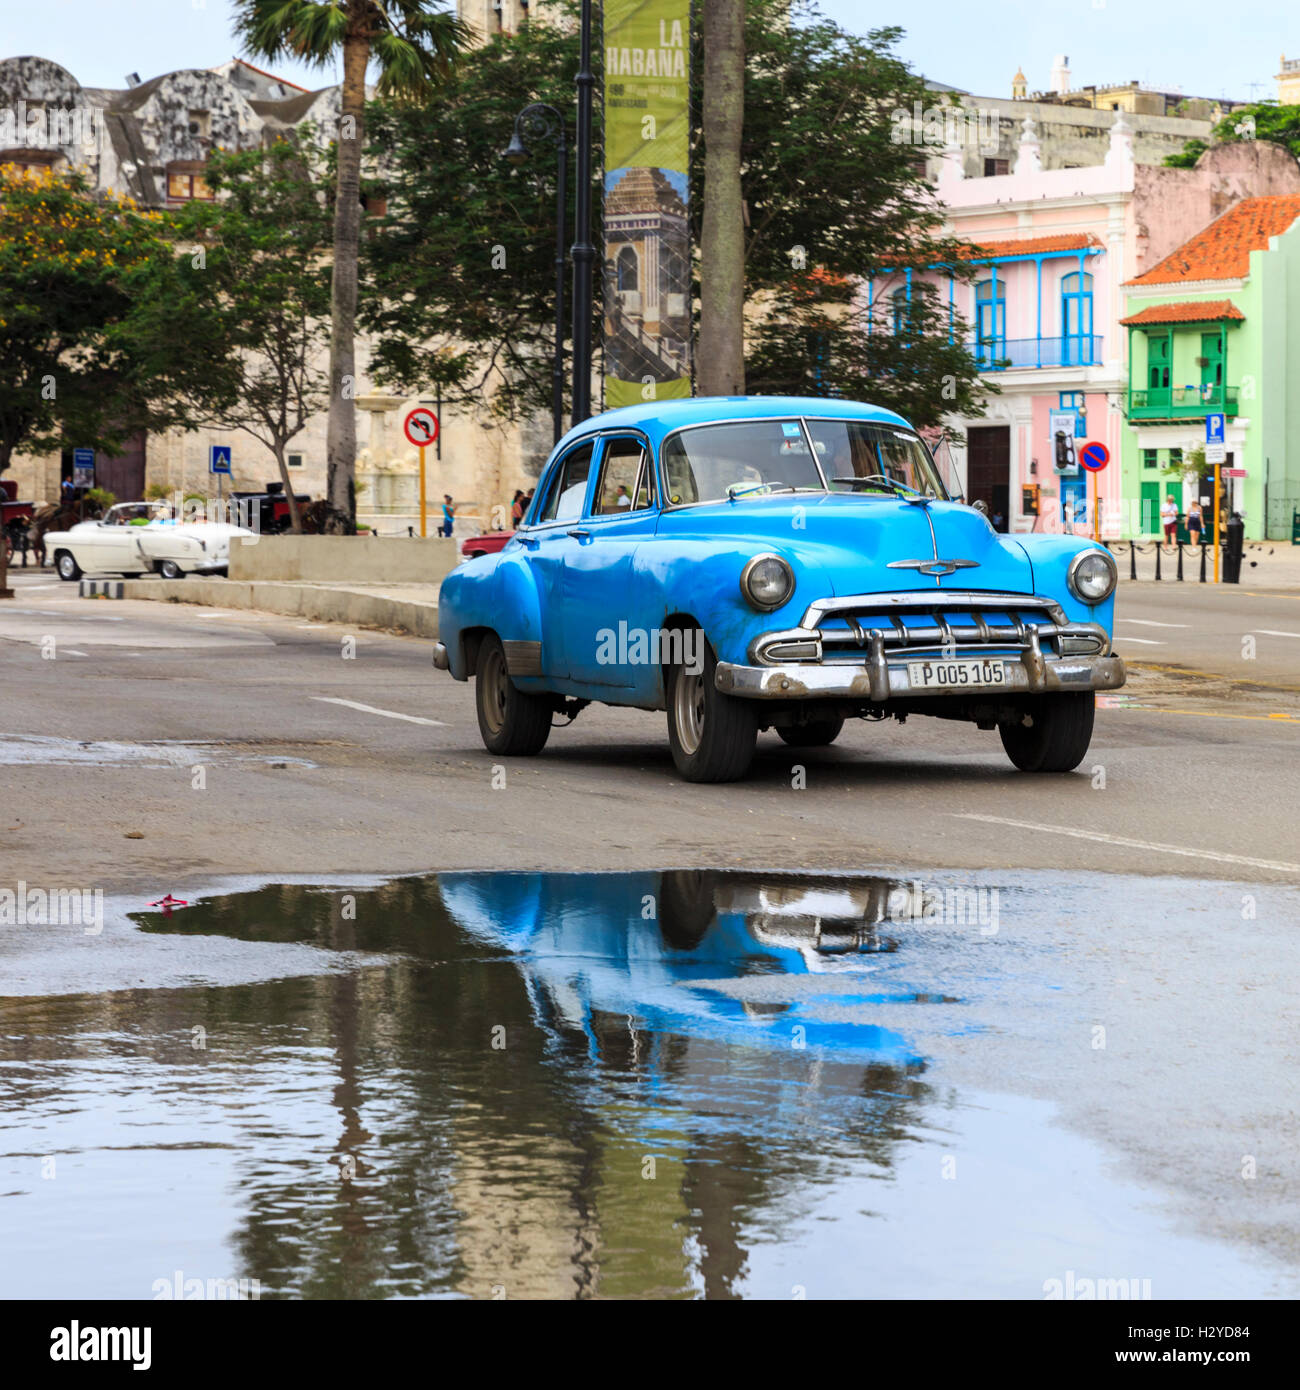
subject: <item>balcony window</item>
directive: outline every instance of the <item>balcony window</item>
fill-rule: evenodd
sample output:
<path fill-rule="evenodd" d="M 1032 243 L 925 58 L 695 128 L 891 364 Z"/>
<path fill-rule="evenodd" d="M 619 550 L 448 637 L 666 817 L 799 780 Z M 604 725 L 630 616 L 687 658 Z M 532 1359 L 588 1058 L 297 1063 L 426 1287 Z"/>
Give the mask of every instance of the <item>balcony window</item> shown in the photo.
<path fill-rule="evenodd" d="M 989 278 L 976 284 L 976 358 L 984 366 L 991 366 L 1005 356 L 1006 336 L 1006 295 L 1005 282 Z"/>
<path fill-rule="evenodd" d="M 1144 448 L 1142 451 L 1142 461 L 1144 469 L 1155 469 L 1158 465 L 1158 450 L 1153 448 Z"/>
<path fill-rule="evenodd" d="M 900 287 L 893 291 L 890 297 L 892 321 L 892 330 L 896 337 L 905 334 L 908 325 L 910 305 L 910 296 L 907 287 Z"/>
<path fill-rule="evenodd" d="M 1061 288 L 1061 321 L 1067 364 L 1091 363 L 1093 359 L 1091 352 L 1091 343 L 1093 319 L 1093 276 L 1086 273 L 1076 272 L 1063 277 Z"/>

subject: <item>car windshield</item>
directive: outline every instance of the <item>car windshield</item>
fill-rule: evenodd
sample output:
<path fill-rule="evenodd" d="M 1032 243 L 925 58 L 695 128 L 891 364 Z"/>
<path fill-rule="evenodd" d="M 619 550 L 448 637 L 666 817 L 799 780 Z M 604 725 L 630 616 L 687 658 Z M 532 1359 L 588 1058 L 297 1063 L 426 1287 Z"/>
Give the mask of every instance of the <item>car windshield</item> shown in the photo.
<path fill-rule="evenodd" d="M 105 525 L 116 525 L 141 524 L 150 520 L 154 510 L 152 504 L 144 502 L 117 504 L 106 513 L 104 520 Z"/>
<path fill-rule="evenodd" d="M 881 495 L 921 495 L 945 499 L 947 493 L 925 446 L 916 434 L 887 424 L 848 420 L 810 420 L 806 421 L 820 464 L 831 489 Z"/>
<path fill-rule="evenodd" d="M 735 422 L 688 429 L 672 436 L 664 445 L 663 460 L 669 503 L 678 505 L 766 495 L 774 491 L 824 490 L 824 483 L 810 451 L 801 423 L 796 419 Z"/>

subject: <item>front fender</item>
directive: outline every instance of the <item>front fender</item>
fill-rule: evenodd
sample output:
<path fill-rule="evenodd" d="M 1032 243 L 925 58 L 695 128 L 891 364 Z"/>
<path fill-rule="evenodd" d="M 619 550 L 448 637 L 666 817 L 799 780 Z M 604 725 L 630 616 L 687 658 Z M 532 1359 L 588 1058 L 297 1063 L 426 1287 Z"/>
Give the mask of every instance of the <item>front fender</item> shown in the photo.
<path fill-rule="evenodd" d="M 504 641 L 521 640 L 541 642 L 540 596 L 524 549 L 511 547 L 495 554 L 479 557 L 455 568 L 442 582 L 439 597 L 439 639 L 447 649 L 449 673 L 457 680 L 467 680 L 470 673 L 464 633 L 478 628 L 490 628 Z"/>
<path fill-rule="evenodd" d="M 1074 595 L 1066 581 L 1069 565 L 1076 555 L 1089 550 L 1107 551 L 1105 547 L 1089 539 L 1066 534 L 1019 534 L 1014 538 L 1025 550 L 1033 570 L 1035 593 L 1058 600 L 1070 621 L 1099 623 L 1113 637 L 1115 593 L 1101 604 L 1089 605 Z"/>
<path fill-rule="evenodd" d="M 661 547 L 647 546 L 642 550 L 661 596 L 660 623 L 673 614 L 688 614 L 696 618 L 720 661 L 745 662 L 751 640 L 766 630 L 796 626 L 813 593 L 807 565 L 791 549 L 751 539 L 721 548 L 715 538 L 698 542 L 686 541 L 673 545 L 671 558 L 660 554 Z M 754 556 L 769 553 L 781 555 L 793 568 L 796 583 L 791 598 L 777 610 L 757 611 L 741 594 L 739 580 L 745 565 Z"/>

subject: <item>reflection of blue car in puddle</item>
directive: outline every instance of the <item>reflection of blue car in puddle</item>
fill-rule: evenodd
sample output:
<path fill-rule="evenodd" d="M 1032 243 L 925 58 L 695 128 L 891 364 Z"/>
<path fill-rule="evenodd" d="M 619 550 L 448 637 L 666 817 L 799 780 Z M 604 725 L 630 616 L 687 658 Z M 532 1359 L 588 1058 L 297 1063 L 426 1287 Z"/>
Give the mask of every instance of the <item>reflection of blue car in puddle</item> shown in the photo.
<path fill-rule="evenodd" d="M 853 1058 L 908 1063 L 919 1062 L 901 1035 L 870 1023 L 871 1002 L 879 997 L 879 956 L 894 949 L 895 943 L 880 932 L 893 884 L 881 879 L 823 879 L 701 871 L 648 872 L 625 874 L 453 873 L 440 875 L 441 897 L 452 919 L 476 941 L 510 953 L 528 983 L 538 1026 L 578 1029 L 593 1039 L 592 1015 L 603 1014 L 631 1018 L 650 1031 Z M 861 1022 L 843 1017 L 856 1009 L 864 1012 Z"/>

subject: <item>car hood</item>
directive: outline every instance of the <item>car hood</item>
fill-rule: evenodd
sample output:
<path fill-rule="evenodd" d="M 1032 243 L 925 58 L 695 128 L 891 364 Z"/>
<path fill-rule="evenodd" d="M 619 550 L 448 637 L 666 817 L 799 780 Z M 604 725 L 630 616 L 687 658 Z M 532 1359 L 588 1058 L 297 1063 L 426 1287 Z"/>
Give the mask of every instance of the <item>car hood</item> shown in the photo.
<path fill-rule="evenodd" d="M 1013 539 L 998 534 L 982 514 L 961 503 L 934 501 L 924 506 L 889 497 L 836 494 L 789 494 L 677 509 L 664 513 L 659 534 L 731 540 L 767 547 L 785 556 L 798 570 L 815 571 L 822 587 L 833 595 L 933 588 L 1034 593 L 1033 568 L 1023 547 Z M 914 568 L 890 568 L 898 560 L 931 564 L 936 560 L 974 562 L 937 579 Z"/>

